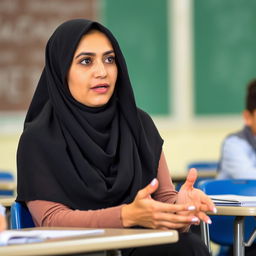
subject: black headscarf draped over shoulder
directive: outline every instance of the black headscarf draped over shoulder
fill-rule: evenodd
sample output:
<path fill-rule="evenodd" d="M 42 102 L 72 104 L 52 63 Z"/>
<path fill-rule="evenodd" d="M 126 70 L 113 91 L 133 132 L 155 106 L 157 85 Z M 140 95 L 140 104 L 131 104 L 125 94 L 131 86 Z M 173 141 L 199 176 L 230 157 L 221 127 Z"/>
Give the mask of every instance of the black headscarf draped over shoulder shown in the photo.
<path fill-rule="evenodd" d="M 20 139 L 17 154 L 18 185 L 17 190 L 17 201 L 45 200 L 62 203 L 73 209 L 87 210 L 104 208 L 131 202 L 134 198 L 138 190 L 144 187 L 156 176 L 163 142 L 151 118 L 144 112 L 136 107 L 135 101 L 124 58 L 116 40 L 110 31 L 97 22 L 81 19 L 67 21 L 59 26 L 48 41 L 46 49 L 46 63 L 34 95 L 25 120 L 24 129 Z M 114 49 L 118 68 L 118 76 L 114 93 L 110 100 L 105 106 L 93 108 L 84 105 L 78 102 L 72 97 L 67 85 L 66 76 L 72 61 L 75 50 L 81 38 L 91 29 L 96 29 L 104 33 L 109 39 Z"/>

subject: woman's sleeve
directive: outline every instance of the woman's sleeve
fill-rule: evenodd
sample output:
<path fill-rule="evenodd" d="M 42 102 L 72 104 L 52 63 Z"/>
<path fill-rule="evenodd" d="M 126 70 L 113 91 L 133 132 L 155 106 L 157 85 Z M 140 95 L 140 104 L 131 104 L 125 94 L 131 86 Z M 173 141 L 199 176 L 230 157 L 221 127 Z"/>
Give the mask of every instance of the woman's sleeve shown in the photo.
<path fill-rule="evenodd" d="M 64 205 L 63 204 L 49 201 L 37 200 L 27 202 L 27 205 L 34 221 L 36 226 L 44 226 L 49 227 L 53 226 L 58 227 L 75 227 L 98 228 L 122 228 L 121 213 L 121 209 L 123 205 L 118 206 L 105 209 L 95 210 L 89 210 L 85 211 L 79 210 L 73 210 Z"/>
<path fill-rule="evenodd" d="M 162 151 L 159 162 L 157 178 L 159 182 L 159 186 L 157 191 L 153 194 L 154 199 L 162 202 L 175 203 L 175 202 L 177 198 L 177 191 L 176 191 L 171 179 L 167 164 L 163 151 Z"/>
<path fill-rule="evenodd" d="M 36 226 L 49 226 L 62 227 L 76 227 L 99 228 L 123 228 L 121 217 L 121 209 L 124 205 L 97 210 L 89 210 L 85 211 L 79 210 L 73 210 L 63 204 L 49 201 L 40 200 L 28 201 L 27 205 L 32 216 Z M 177 197 L 177 193 L 175 190 L 169 174 L 169 172 L 165 158 L 162 151 L 159 163 L 158 173 L 157 177 L 159 181 L 159 187 L 157 191 L 153 194 L 154 199 L 162 202 L 175 203 Z"/>
<path fill-rule="evenodd" d="M 159 182 L 159 187 L 157 191 L 156 191 L 154 195 L 154 199 L 162 202 L 175 203 L 177 199 L 178 193 L 175 189 L 175 188 L 172 182 L 169 172 L 165 157 L 163 152 L 162 151 L 159 163 L 158 172 L 157 178 Z M 179 228 L 179 232 L 188 232 L 190 228 L 190 225 L 187 225 L 187 226 L 180 229 Z"/>

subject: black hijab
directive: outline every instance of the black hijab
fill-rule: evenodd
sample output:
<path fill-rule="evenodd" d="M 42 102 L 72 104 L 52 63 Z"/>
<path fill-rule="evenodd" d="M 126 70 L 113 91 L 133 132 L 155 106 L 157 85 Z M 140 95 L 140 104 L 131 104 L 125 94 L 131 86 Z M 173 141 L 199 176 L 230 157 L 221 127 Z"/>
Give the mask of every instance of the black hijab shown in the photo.
<path fill-rule="evenodd" d="M 163 142 L 151 118 L 144 112 L 136 107 L 135 101 L 124 58 L 116 40 L 110 31 L 97 22 L 81 19 L 66 21 L 57 28 L 47 43 L 45 66 L 34 95 L 25 120 L 24 129 L 20 139 L 17 154 L 17 168 L 18 174 L 17 201 L 44 200 L 62 203 L 74 209 L 83 210 L 105 208 L 131 202 L 134 198 L 138 190 L 144 187 L 156 176 Z M 78 102 L 72 97 L 67 85 L 66 78 L 76 48 L 81 38 L 91 29 L 96 29 L 104 33 L 109 39 L 112 44 L 115 53 L 118 70 L 118 76 L 114 93 L 110 100 L 105 106 L 93 108 L 84 105 Z"/>

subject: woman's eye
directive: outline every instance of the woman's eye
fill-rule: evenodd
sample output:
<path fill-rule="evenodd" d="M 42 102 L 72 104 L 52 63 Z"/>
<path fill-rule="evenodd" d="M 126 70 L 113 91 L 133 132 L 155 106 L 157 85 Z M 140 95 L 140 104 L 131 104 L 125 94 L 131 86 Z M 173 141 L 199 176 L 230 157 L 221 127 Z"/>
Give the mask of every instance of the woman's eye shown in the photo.
<path fill-rule="evenodd" d="M 115 63 L 115 57 L 113 56 L 108 56 L 106 59 L 106 63 L 110 63 L 111 65 L 111 63 Z"/>
<path fill-rule="evenodd" d="M 80 63 L 84 65 L 87 65 L 91 63 L 91 61 L 92 63 L 91 58 L 86 58 L 84 59 L 80 62 Z"/>

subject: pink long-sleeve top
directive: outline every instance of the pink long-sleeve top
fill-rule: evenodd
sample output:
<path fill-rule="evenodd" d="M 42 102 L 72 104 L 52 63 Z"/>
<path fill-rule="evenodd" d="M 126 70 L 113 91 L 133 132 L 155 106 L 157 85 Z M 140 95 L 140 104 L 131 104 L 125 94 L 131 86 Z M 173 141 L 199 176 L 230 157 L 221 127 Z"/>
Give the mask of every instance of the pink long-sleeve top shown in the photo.
<path fill-rule="evenodd" d="M 39 200 L 35 200 L 26 202 L 33 219 L 36 226 L 40 226 L 77 227 L 100 228 L 122 228 L 121 211 L 123 205 L 121 205 L 104 209 L 94 210 L 74 210 L 60 203 L 53 202 L 49 201 Z M 177 197 L 177 193 L 174 188 L 173 184 L 170 177 L 168 168 L 165 157 L 163 151 L 159 162 L 157 178 L 159 182 L 159 186 L 156 192 L 152 196 L 155 200 L 163 202 L 171 203 L 175 203 Z"/>

